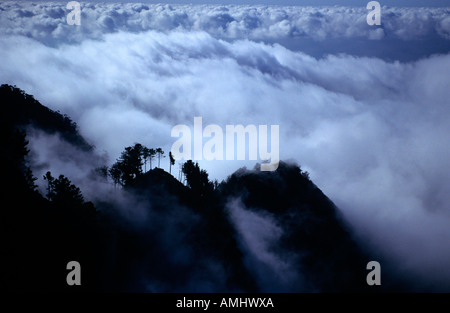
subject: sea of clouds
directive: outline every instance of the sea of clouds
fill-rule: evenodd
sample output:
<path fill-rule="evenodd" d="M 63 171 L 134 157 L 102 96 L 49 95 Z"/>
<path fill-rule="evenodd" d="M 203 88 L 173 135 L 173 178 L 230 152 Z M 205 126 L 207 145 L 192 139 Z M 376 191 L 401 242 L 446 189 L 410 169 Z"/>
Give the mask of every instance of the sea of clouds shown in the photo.
<path fill-rule="evenodd" d="M 64 2 L 56 3 L 30 2 L 2 2 L 0 21 L 3 34 L 23 35 L 37 39 L 50 45 L 79 42 L 89 39 L 101 39 L 105 34 L 119 31 L 132 32 L 141 32 L 151 30 L 166 32 L 177 30 L 186 31 L 205 31 L 215 38 L 234 39 L 269 40 L 279 41 L 286 38 L 305 37 L 320 40 L 335 38 L 342 38 L 379 40 L 386 37 L 404 40 L 422 39 L 433 34 L 446 39 L 450 38 L 450 8 L 383 8 L 382 16 L 383 22 L 382 27 L 370 27 L 366 22 L 367 10 L 363 4 L 359 7 L 290 7 L 255 5 L 183 5 L 124 3 L 92 3 L 81 1 L 82 23 L 76 30 L 65 22 L 68 11 Z"/>
<path fill-rule="evenodd" d="M 18 86 L 52 109 L 66 113 L 78 123 L 82 134 L 113 162 L 125 146 L 140 142 L 150 147 L 163 147 L 167 153 L 175 139 L 170 137 L 171 128 L 178 124 L 192 125 L 194 116 L 202 116 L 204 124 L 257 124 L 280 125 L 280 159 L 295 161 L 311 173 L 311 178 L 338 206 L 355 229 L 359 240 L 378 250 L 407 275 L 434 288 L 450 288 L 450 226 L 450 157 L 449 89 L 450 57 L 450 8 L 382 8 L 382 26 L 367 26 L 365 7 L 312 7 L 110 4 L 81 3 L 81 26 L 71 26 L 66 23 L 66 3 L 2 2 L 0 6 L 0 81 Z M 200 165 L 214 178 L 222 179 L 242 165 L 253 167 L 253 162 L 201 161 Z M 59 145 L 34 144 L 35 151 L 42 147 L 56 149 Z M 69 172 L 75 172 L 76 166 L 67 166 Z"/>

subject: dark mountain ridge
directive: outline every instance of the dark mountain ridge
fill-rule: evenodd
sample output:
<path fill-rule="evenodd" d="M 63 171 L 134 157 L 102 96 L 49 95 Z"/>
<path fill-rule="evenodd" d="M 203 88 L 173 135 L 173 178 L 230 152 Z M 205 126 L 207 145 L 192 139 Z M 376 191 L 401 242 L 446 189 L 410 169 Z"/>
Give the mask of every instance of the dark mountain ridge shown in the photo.
<path fill-rule="evenodd" d="M 29 95 L 15 86 L 5 85 L 0 85 L 0 91 L 1 109 L 3 112 L 0 121 L 4 127 L 22 128 L 29 126 L 42 130 L 49 134 L 53 134 L 58 133 L 63 139 L 82 150 L 87 151 L 93 150 L 93 146 L 88 143 L 78 132 L 78 126 L 67 115 L 63 115 L 44 106 L 31 95 Z"/>
<path fill-rule="evenodd" d="M 383 287 L 367 287 L 365 266 L 370 259 L 355 243 L 348 228 L 334 205 L 297 165 L 281 162 L 276 172 L 240 169 L 216 186 L 209 182 L 206 175 L 194 175 L 200 168 L 193 166 L 186 186 L 164 170 L 157 168 L 136 176 L 127 186 L 115 188 L 117 196 L 123 195 L 120 201 L 108 194 L 94 204 L 85 201 L 79 189 L 64 176 L 48 178 L 48 193 L 45 197 L 37 191 L 27 160 L 28 151 L 24 131 L 27 125 L 52 133 L 58 133 L 65 140 L 85 151 L 90 151 L 94 148 L 79 134 L 75 123 L 68 118 L 43 106 L 31 96 L 13 86 L 1 85 L 0 96 L 3 111 L 1 162 L 7 186 L 2 189 L 2 199 L 5 203 L 1 215 L 1 243 L 5 250 L 1 268 L 2 289 L 9 291 L 71 291 L 226 292 L 258 292 L 263 291 L 282 292 L 315 291 L 337 292 L 348 291 L 367 292 L 387 290 Z M 275 243 L 268 243 L 264 254 L 289 266 L 288 276 L 301 277 L 283 282 L 279 277 L 279 269 L 252 253 L 252 242 L 245 239 L 232 217 L 241 212 L 257 216 L 257 220 L 270 221 L 283 231 Z M 73 260 L 81 262 L 83 282 L 81 286 L 71 287 L 66 284 L 66 263 Z M 140 212 L 139 222 L 126 217 L 125 211 Z M 236 198 L 240 204 L 234 205 Z"/>

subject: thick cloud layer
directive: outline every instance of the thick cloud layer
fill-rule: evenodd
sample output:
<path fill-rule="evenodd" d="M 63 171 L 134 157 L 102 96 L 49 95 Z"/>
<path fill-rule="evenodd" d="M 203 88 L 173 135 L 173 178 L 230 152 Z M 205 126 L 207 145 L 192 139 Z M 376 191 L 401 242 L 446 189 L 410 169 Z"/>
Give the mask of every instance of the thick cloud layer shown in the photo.
<path fill-rule="evenodd" d="M 358 7 L 285 7 L 271 6 L 165 5 L 149 5 L 136 3 L 124 4 L 106 4 L 81 2 L 81 26 L 74 27 L 66 23 L 66 17 L 70 10 L 65 8 L 66 3 L 26 3 L 6 2 L 1 4 L 0 26 L 3 34 L 23 35 L 34 38 L 50 46 L 57 46 L 63 43 L 79 43 L 87 39 L 101 39 L 106 34 L 121 31 L 136 33 L 151 30 L 166 32 L 177 30 L 186 31 L 204 31 L 214 37 L 228 40 L 245 39 L 268 42 L 278 42 L 292 49 L 301 50 L 319 56 L 328 53 L 346 53 L 359 54 L 363 51 L 367 54 L 389 58 L 413 58 L 449 50 L 446 40 L 450 39 L 450 8 L 382 8 L 382 27 L 367 26 L 366 17 L 369 11 L 362 5 Z M 380 40 L 385 40 L 389 45 L 380 45 Z M 403 49 L 410 50 L 406 54 Z"/>
<path fill-rule="evenodd" d="M 376 249 L 414 280 L 450 286 L 450 272 L 447 265 L 450 258 L 450 208 L 449 145 L 450 139 L 448 74 L 450 70 L 449 40 L 450 22 L 448 9 L 385 9 L 382 28 L 369 28 L 365 22 L 366 9 L 362 8 L 306 8 L 215 6 L 112 5 L 82 4 L 82 24 L 79 28 L 65 24 L 66 9 L 60 4 L 1 3 L 0 20 L 2 34 L 0 38 L 0 80 L 4 83 L 15 84 L 49 107 L 67 113 L 79 124 L 82 134 L 113 161 L 125 146 L 140 142 L 150 147 L 163 147 L 167 152 L 174 141 L 170 136 L 171 128 L 180 123 L 192 125 L 194 116 L 202 116 L 204 124 L 257 124 L 280 125 L 280 158 L 297 160 L 310 173 L 313 180 L 338 205 L 369 247 Z M 355 43 L 359 40 L 366 42 L 376 41 L 381 48 L 397 47 L 415 42 L 432 43 L 430 53 L 402 50 L 406 57 L 415 55 L 412 62 L 386 61 L 395 57 L 389 53 L 380 58 L 372 58 L 368 47 L 351 56 L 351 47 L 342 46 L 342 42 Z M 215 178 L 223 178 L 241 165 L 253 166 L 253 162 L 203 161 L 199 163 Z M 287 44 L 298 39 L 312 40 L 320 58 L 309 56 L 299 45 L 294 49 Z M 332 45 L 347 53 L 323 56 Z M 261 219 L 236 210 L 254 224 Z M 440 55 L 424 56 L 436 52 L 446 52 Z"/>

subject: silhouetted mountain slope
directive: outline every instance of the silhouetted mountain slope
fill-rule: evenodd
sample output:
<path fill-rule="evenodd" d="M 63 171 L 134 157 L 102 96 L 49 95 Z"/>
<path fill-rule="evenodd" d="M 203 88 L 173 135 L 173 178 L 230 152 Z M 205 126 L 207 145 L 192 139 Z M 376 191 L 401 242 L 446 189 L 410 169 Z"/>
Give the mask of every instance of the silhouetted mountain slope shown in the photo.
<path fill-rule="evenodd" d="M 253 170 L 239 170 L 229 177 L 226 182 L 221 184 L 220 188 L 224 197 L 239 198 L 246 209 L 259 213 L 270 213 L 283 230 L 283 234 L 278 242 L 278 246 L 273 248 L 281 255 L 295 256 L 297 266 L 301 268 L 308 288 L 324 291 L 358 291 L 367 290 L 364 268 L 368 261 L 367 256 L 363 255 L 351 237 L 335 206 L 298 166 L 281 162 L 276 172 L 262 172 L 257 169 Z"/>
<path fill-rule="evenodd" d="M 67 115 L 61 115 L 60 113 L 53 111 L 39 103 L 33 96 L 27 94 L 19 88 L 4 84 L 0 86 L 0 94 L 1 108 L 2 112 L 0 122 L 5 126 L 23 127 L 29 125 L 42 130 L 50 134 L 58 133 L 64 139 L 75 146 L 83 150 L 88 151 L 94 148 L 78 133 L 77 126 Z"/>
<path fill-rule="evenodd" d="M 234 230 L 228 218 L 218 193 L 214 193 L 202 198 L 162 169 L 156 168 L 144 174 L 137 177 L 133 183 L 125 188 L 138 199 L 146 201 L 148 208 L 147 213 L 152 216 L 151 229 L 145 231 L 153 238 L 160 238 L 152 244 L 159 249 L 153 254 L 165 259 L 165 263 L 159 260 L 155 263 L 149 260 L 147 273 L 152 272 L 151 276 L 170 281 L 176 281 L 182 286 L 189 280 L 189 284 L 193 284 L 191 274 L 200 275 L 198 285 L 188 287 L 193 291 L 247 291 L 254 292 L 258 291 L 254 278 L 250 275 L 242 262 L 242 255 L 234 236 Z M 178 250 L 178 254 L 187 260 L 172 260 L 172 256 L 165 256 L 168 246 L 157 246 L 161 243 L 167 244 L 167 239 L 160 236 L 166 232 L 165 227 L 172 230 L 170 241 L 178 242 L 178 246 L 173 247 L 173 251 Z M 220 272 L 220 282 L 213 286 L 207 286 L 217 279 Z M 172 291 L 182 291 L 176 285 Z M 207 278 L 208 274 L 213 277 Z M 176 273 L 176 278 L 172 277 Z M 171 278 L 167 279 L 168 274 Z"/>
<path fill-rule="evenodd" d="M 69 119 L 42 106 L 34 98 L 15 88 L 4 85 L 0 87 L 0 97 L 4 113 L 2 117 L 0 165 L 6 185 L 0 189 L 2 203 L 0 244 L 3 250 L 0 269 L 1 289 L 11 291 L 114 291 L 191 292 L 243 291 L 248 292 L 271 291 L 295 292 L 300 291 L 374 291 L 367 287 L 365 278 L 368 259 L 353 241 L 335 206 L 309 179 L 298 166 L 281 163 L 276 172 L 240 169 L 216 187 L 208 180 L 208 174 L 191 162 L 185 169 L 189 171 L 187 187 L 161 169 L 154 169 L 133 178 L 123 187 L 109 185 L 109 191 L 99 188 L 99 200 L 94 204 L 85 200 L 80 191 L 67 177 L 46 175 L 47 191 L 45 197 L 37 191 L 28 162 L 28 152 L 24 125 L 30 124 L 52 133 L 57 133 L 73 144 L 83 149 L 93 149 L 78 133 L 75 124 Z M 70 287 L 66 284 L 66 263 L 74 260 L 80 262 L 82 269 L 82 286 Z M 94 189 L 98 180 L 89 182 Z"/>
<path fill-rule="evenodd" d="M 189 196 L 189 189 L 167 172 L 159 168 L 155 168 L 137 177 L 134 181 L 127 189 L 134 193 L 136 196 L 145 198 L 151 202 L 159 204 L 167 201 L 167 197 L 176 197 L 181 203 L 185 203 Z"/>

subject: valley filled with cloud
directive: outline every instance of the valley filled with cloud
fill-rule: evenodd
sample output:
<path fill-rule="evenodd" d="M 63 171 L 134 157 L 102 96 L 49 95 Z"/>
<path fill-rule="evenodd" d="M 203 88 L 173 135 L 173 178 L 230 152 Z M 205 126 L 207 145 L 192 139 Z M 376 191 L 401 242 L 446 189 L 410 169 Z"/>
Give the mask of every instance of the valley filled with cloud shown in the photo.
<path fill-rule="evenodd" d="M 297 163 L 310 173 L 311 178 L 337 206 L 354 230 L 358 241 L 382 255 L 394 270 L 423 286 L 438 290 L 450 290 L 450 226 L 450 157 L 450 87 L 450 8 L 382 8 L 382 26 L 366 25 L 366 7 L 299 7 L 232 5 L 199 5 L 105 4 L 81 2 L 81 26 L 67 25 L 66 18 L 68 11 L 65 2 L 1 2 L 0 7 L 0 82 L 20 87 L 50 108 L 69 115 L 78 124 L 80 133 L 95 146 L 99 155 L 111 166 L 124 147 L 137 142 L 169 150 L 175 139 L 170 136 L 172 127 L 178 124 L 193 125 L 194 116 L 202 116 L 204 124 L 280 125 L 280 159 Z M 63 149 L 57 138 L 46 138 L 36 132 L 30 140 L 39 180 L 49 158 L 61 157 Z M 89 189 L 84 168 L 89 161 L 70 153 L 51 163 L 82 188 Z M 223 179 L 242 166 L 253 168 L 254 161 L 198 161 L 212 178 Z M 232 214 L 240 230 L 243 226 L 238 217 L 266 226 L 266 221 L 237 207 Z M 269 227 L 276 241 L 278 228 L 270 223 Z M 275 262 L 272 255 L 264 255 L 268 262 Z"/>

